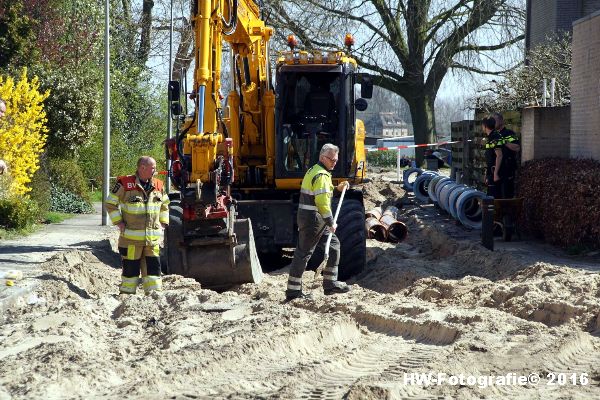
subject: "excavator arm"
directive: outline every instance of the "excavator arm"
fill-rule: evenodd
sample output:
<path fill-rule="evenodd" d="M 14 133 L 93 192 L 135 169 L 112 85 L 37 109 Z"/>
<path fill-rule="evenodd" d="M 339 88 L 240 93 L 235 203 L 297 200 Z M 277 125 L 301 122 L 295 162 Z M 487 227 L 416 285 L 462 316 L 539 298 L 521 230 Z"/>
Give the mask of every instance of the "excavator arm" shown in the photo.
<path fill-rule="evenodd" d="M 232 162 L 225 162 L 226 168 L 236 168 L 228 176 L 238 176 L 243 181 L 249 166 L 261 169 L 271 175 L 274 151 L 274 135 L 267 132 L 274 129 L 274 96 L 269 80 L 268 58 L 269 41 L 274 31 L 260 19 L 258 6 L 251 0 L 199 0 L 196 14 L 192 17 L 195 31 L 195 62 L 193 97 L 196 111 L 193 119 L 184 129 L 186 137 L 181 139 L 189 173 L 188 184 L 199 185 L 215 180 L 214 170 L 219 168 L 218 157 L 231 157 Z M 233 90 L 229 93 L 227 110 L 222 109 L 221 73 L 224 42 L 230 46 L 231 75 Z M 224 185 L 233 183 L 230 178 Z M 250 163 L 244 161 L 252 159 Z"/>

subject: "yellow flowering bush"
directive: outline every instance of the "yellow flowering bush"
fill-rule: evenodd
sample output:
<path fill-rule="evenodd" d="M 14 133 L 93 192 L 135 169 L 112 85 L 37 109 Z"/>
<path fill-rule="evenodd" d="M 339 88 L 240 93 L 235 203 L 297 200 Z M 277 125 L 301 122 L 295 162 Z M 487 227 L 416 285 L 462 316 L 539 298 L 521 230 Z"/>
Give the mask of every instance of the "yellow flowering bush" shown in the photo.
<path fill-rule="evenodd" d="M 24 195 L 32 189 L 27 186 L 35 172 L 39 167 L 39 157 L 47 140 L 46 115 L 42 102 L 48 97 L 49 91 L 40 94 L 38 78 L 34 76 L 30 81 L 27 76 L 27 69 L 24 68 L 18 81 L 8 76 L 0 75 L 0 98 L 5 99 L 7 110 L 5 117 L 0 119 L 0 159 L 4 159 L 8 165 L 12 180 L 10 192 L 16 195 Z"/>

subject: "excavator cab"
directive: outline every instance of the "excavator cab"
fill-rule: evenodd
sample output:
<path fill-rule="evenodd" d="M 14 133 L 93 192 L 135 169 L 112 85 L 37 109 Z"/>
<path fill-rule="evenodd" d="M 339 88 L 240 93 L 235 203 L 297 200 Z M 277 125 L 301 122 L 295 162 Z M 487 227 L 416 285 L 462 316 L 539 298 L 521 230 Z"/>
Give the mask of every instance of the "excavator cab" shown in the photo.
<path fill-rule="evenodd" d="M 291 178 L 301 178 L 309 168 L 317 162 L 320 149 L 326 143 L 331 143 L 340 147 L 340 161 L 333 172 L 334 176 L 348 176 L 350 173 L 354 148 L 353 123 L 354 119 L 353 94 L 354 76 L 350 73 L 345 73 L 342 65 L 305 66 L 283 65 L 277 70 L 276 131 L 276 178 L 282 179 Z"/>

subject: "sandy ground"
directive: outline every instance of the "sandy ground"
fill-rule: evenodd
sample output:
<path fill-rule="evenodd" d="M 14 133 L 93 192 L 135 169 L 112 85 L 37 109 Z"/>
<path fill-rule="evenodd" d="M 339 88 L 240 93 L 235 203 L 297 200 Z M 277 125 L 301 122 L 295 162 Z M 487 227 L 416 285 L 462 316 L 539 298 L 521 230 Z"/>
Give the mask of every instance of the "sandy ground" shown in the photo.
<path fill-rule="evenodd" d="M 409 237 L 399 245 L 368 240 L 368 264 L 365 272 L 351 280 L 351 293 L 326 297 L 318 287 L 312 289 L 313 299 L 284 302 L 286 269 L 269 273 L 259 285 L 248 284 L 223 293 L 203 289 L 195 281 L 177 276 L 165 276 L 165 291 L 150 295 L 118 296 L 119 271 L 109 241 L 101 241 L 92 250 L 68 250 L 55 255 L 30 276 L 40 282 L 34 293 L 17 300 L 0 318 L 0 399 L 65 398 L 105 398 L 176 399 L 201 398 L 328 399 L 431 399 L 446 398 L 475 399 L 580 399 L 600 398 L 600 279 L 594 259 L 570 259 L 525 242 L 502 245 L 493 253 L 481 248 L 474 233 L 454 224 L 428 206 L 415 205 L 394 182 L 379 179 L 365 185 L 367 206 L 405 203 L 399 218 L 409 226 Z M 305 273 L 305 287 L 313 287 L 312 271 Z M 430 373 L 441 381 L 416 381 Z M 520 375 L 532 381 L 518 385 Z"/>

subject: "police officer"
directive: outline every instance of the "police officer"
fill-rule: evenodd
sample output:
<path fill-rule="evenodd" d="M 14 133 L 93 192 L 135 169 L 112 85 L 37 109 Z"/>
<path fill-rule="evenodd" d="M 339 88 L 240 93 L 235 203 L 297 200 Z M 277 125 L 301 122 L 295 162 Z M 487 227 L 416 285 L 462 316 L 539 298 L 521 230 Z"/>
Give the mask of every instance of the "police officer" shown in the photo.
<path fill-rule="evenodd" d="M 290 267 L 285 300 L 308 297 L 302 290 L 302 276 L 309 261 L 317 245 L 324 248 L 328 232 L 335 233 L 336 227 L 333 222 L 333 215 L 331 207 L 331 200 L 334 188 L 330 171 L 334 169 L 338 159 L 339 148 L 332 144 L 324 144 L 320 152 L 319 162 L 310 168 L 305 175 L 302 181 L 297 220 L 299 231 L 299 238 Z M 349 288 L 345 283 L 337 280 L 340 254 L 340 242 L 334 233 L 330 244 L 329 259 L 323 271 L 323 287 L 325 295 L 349 292 Z M 337 190 L 341 191 L 349 186 L 349 182 L 345 181 L 337 184 Z"/>
<path fill-rule="evenodd" d="M 142 284 L 146 295 L 155 290 L 162 290 L 161 271 L 159 252 L 159 244 L 162 234 L 162 229 L 169 223 L 169 197 L 163 190 L 163 186 L 160 180 L 153 178 L 156 170 L 156 161 L 148 155 L 138 158 L 136 175 L 123 176 L 119 177 L 111 193 L 106 200 L 106 207 L 112 222 L 119 227 L 121 233 L 119 238 L 118 247 L 122 260 L 122 281 L 120 287 L 120 293 L 129 294 L 135 294 L 138 284 L 140 272 L 142 273 Z"/>
<path fill-rule="evenodd" d="M 486 171 L 485 182 L 487 186 L 487 194 L 497 199 L 501 198 L 501 184 L 500 171 L 503 155 L 502 149 L 503 143 L 501 136 L 495 129 L 495 120 L 492 118 L 484 118 L 482 121 L 482 128 L 487 136 L 487 140 L 485 144 Z"/>
<path fill-rule="evenodd" d="M 498 113 L 493 113 L 492 116 L 496 123 L 496 129 L 502 137 L 503 145 L 503 160 L 501 168 L 501 184 L 500 193 L 502 198 L 514 198 L 514 186 L 516 171 L 518 167 L 518 154 L 520 151 L 520 143 L 515 132 L 506 128 L 504 125 L 504 120 L 502 114 Z"/>

